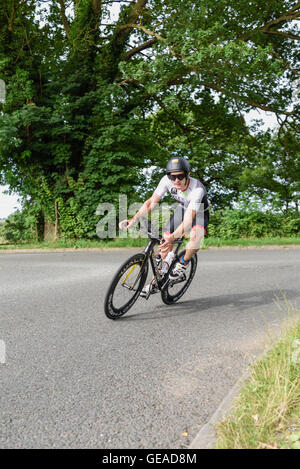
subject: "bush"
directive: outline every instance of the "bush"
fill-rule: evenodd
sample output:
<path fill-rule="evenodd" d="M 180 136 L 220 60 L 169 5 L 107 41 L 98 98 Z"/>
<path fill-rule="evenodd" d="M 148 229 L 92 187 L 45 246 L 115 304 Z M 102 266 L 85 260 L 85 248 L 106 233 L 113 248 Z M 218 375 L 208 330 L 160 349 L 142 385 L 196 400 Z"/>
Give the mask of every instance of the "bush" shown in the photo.
<path fill-rule="evenodd" d="M 276 214 L 269 212 L 263 212 L 256 210 L 250 212 L 242 210 L 237 210 L 228 209 L 211 212 L 210 217 L 210 221 L 208 231 L 208 236 L 217 237 L 224 239 L 255 237 L 253 238 L 274 237 L 280 237 L 287 236 L 292 237 L 300 235 L 300 218 L 296 213 L 284 214 Z"/>
<path fill-rule="evenodd" d="M 233 209 L 228 209 L 224 210 L 211 211 L 210 216 L 210 222 L 208 228 L 208 237 L 219 238 L 225 240 L 229 240 L 235 238 L 260 238 L 293 237 L 300 236 L 300 218 L 296 213 L 282 214 L 276 214 L 269 212 L 261 212 L 257 210 L 250 211 Z M 23 210 L 22 212 L 18 211 L 8 217 L 8 219 L 1 225 L 0 236 L 10 243 L 37 242 L 38 238 L 43 239 L 43 220 L 39 220 L 35 215 Z M 88 239 L 96 237 L 91 230 L 91 226 L 85 226 L 83 212 L 78 216 L 78 206 L 70 204 L 65 204 L 59 203 L 60 223 L 60 237 L 66 240 L 76 238 Z"/>
<path fill-rule="evenodd" d="M 18 243 L 28 241 L 36 241 L 36 237 L 35 232 L 33 228 L 35 221 L 34 217 L 26 216 L 24 212 L 16 211 L 8 217 L 2 226 L 1 233 L 2 237 L 7 241 L 11 243 Z"/>

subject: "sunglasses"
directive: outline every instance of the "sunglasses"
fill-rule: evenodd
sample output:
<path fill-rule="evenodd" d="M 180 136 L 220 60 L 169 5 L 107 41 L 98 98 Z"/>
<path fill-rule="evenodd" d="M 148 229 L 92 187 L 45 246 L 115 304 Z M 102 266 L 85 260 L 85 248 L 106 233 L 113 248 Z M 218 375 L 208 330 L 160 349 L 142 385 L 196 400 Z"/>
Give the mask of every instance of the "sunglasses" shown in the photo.
<path fill-rule="evenodd" d="M 168 178 L 172 181 L 176 181 L 174 180 L 179 179 L 181 182 L 185 177 L 186 179 L 186 174 L 184 173 L 180 173 L 182 174 L 171 175 L 173 174 L 168 174 Z"/>

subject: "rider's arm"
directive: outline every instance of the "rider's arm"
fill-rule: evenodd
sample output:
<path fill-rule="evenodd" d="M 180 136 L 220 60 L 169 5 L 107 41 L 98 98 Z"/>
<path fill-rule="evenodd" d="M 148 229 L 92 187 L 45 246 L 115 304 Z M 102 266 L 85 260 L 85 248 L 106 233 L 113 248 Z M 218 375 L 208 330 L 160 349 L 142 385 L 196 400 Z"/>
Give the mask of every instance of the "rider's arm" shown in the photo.
<path fill-rule="evenodd" d="M 153 193 L 153 195 L 147 200 L 146 201 L 141 208 L 132 219 L 129 220 L 130 223 L 135 223 L 139 220 L 138 219 L 146 215 L 151 211 L 152 211 L 154 207 L 158 204 L 161 199 L 161 197 L 155 193 Z"/>
<path fill-rule="evenodd" d="M 148 214 L 159 202 L 164 196 L 168 190 L 168 186 L 167 183 L 168 179 L 167 176 L 164 176 L 159 183 L 157 187 L 151 197 L 145 202 L 141 208 L 133 218 L 129 220 L 123 220 L 118 226 L 123 227 L 124 222 L 127 222 L 127 228 L 130 228 L 133 224 L 137 222 L 139 218 L 144 216 Z"/>
<path fill-rule="evenodd" d="M 130 219 L 126 220 L 122 220 L 119 224 L 120 229 L 128 229 L 138 221 L 138 219 L 148 214 L 156 205 L 160 201 L 161 197 L 158 194 L 154 193 L 143 205 L 139 211 L 137 212 L 135 216 Z"/>

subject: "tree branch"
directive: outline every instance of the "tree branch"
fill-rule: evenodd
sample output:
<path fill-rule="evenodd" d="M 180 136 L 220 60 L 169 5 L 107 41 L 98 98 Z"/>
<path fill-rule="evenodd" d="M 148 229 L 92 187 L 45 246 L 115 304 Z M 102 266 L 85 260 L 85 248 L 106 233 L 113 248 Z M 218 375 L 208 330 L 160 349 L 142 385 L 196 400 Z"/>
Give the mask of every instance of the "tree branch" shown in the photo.
<path fill-rule="evenodd" d="M 279 31 L 269 28 L 275 27 L 279 27 L 283 23 L 290 21 L 295 20 L 300 17 L 300 1 L 298 1 L 296 5 L 278 18 L 271 21 L 262 26 L 251 31 L 247 34 L 241 36 L 236 39 L 247 42 L 251 39 L 253 34 L 260 31 L 265 34 L 282 36 L 287 38 L 296 40 L 300 40 L 300 36 L 287 32 Z M 280 57 L 274 50 L 269 53 L 274 56 L 279 60 L 294 74 L 298 75 L 298 71 L 292 68 L 290 64 Z"/>
<path fill-rule="evenodd" d="M 58 0 L 58 1 L 60 5 L 60 11 L 63 24 L 68 40 L 70 37 L 70 25 L 67 18 L 65 11 L 65 5 L 64 0 Z"/>
<path fill-rule="evenodd" d="M 132 27 L 137 27 L 136 22 L 142 13 L 143 10 L 148 0 L 137 0 L 136 4 L 133 6 L 128 16 L 128 23 L 130 24 L 120 26 L 117 28 L 116 35 L 117 41 L 120 42 L 120 40 L 123 44 L 127 39 L 130 33 L 130 29 L 132 29 Z"/>
<path fill-rule="evenodd" d="M 277 114 L 282 114 L 288 116 L 299 117 L 296 113 L 275 109 L 269 106 L 258 103 L 246 97 L 242 97 L 219 86 L 212 83 L 202 82 L 202 85 L 213 90 L 220 92 L 226 95 L 230 95 L 235 100 L 240 100 L 254 108 L 256 108 Z M 254 31 L 262 31 L 268 34 L 273 33 L 268 30 L 271 27 L 300 16 L 300 1 L 297 5 L 283 15 L 275 20 Z M 166 42 L 166 38 L 152 30 L 152 31 L 140 24 L 128 22 L 127 24 L 121 25 L 118 29 L 119 34 L 130 29 L 140 29 L 149 36 L 151 36 L 157 40 Z M 187 69 L 196 72 L 199 70 L 186 62 L 186 58 L 182 55 L 176 53 L 173 48 L 168 45 L 168 47 L 172 55 L 182 60 Z M 283 62 L 286 67 L 290 69 L 293 73 L 297 74 L 297 72 L 275 52 L 270 53 Z M 131 54 L 139 52 L 139 48 L 138 47 L 128 52 L 127 60 L 132 56 Z M 253 31 L 248 35 L 237 39 L 247 41 L 250 39 L 250 35 Z M 134 83 L 129 78 L 128 80 L 124 80 L 118 85 L 121 86 L 129 82 Z M 146 43 L 148 47 L 150 41 Z M 151 96 L 155 99 L 155 96 Z"/>
<path fill-rule="evenodd" d="M 92 0 L 92 4 L 95 15 L 99 15 L 100 11 L 101 13 L 101 9 L 102 1 L 101 0 Z"/>
<path fill-rule="evenodd" d="M 135 27 L 137 22 L 141 16 L 148 0 L 138 0 L 127 7 L 126 15 L 122 15 L 122 19 L 119 19 L 117 26 L 111 40 L 107 45 L 107 49 L 106 53 L 111 57 L 113 57 L 113 64 L 110 59 L 109 63 L 105 64 L 102 70 L 103 76 L 110 80 L 114 81 L 118 73 L 118 63 L 126 54 L 125 46 L 128 39 L 131 33 L 132 28 L 128 27 L 127 23 Z M 120 23 L 122 20 L 126 23 L 125 25 Z"/>
<path fill-rule="evenodd" d="M 271 30 L 269 31 L 264 31 L 265 34 L 275 35 L 279 35 L 284 37 L 287 38 L 296 40 L 300 40 L 300 36 L 299 36 L 289 33 L 278 31 Z"/>
<path fill-rule="evenodd" d="M 8 18 L 8 22 L 9 26 L 8 28 L 11 33 L 12 33 L 15 20 L 17 10 L 27 3 L 27 0 L 19 1 L 21 2 L 17 3 L 16 0 L 13 0 L 12 5 L 12 9 L 10 18 L 6 12 L 5 13 L 6 17 Z M 33 2 L 34 1 L 29 2 L 29 6 L 30 6 L 34 3 Z"/>
<path fill-rule="evenodd" d="M 131 58 L 131 57 L 140 52 L 150 47 L 157 42 L 157 39 L 155 38 L 153 39 L 152 39 L 128 51 L 125 57 L 125 61 L 129 61 Z"/>
<path fill-rule="evenodd" d="M 12 11 L 11 16 L 9 20 L 9 25 L 8 30 L 12 32 L 13 28 L 13 26 L 15 18 L 16 11 L 17 9 L 15 0 L 14 0 L 12 6 Z"/>
<path fill-rule="evenodd" d="M 300 17 L 300 1 L 298 1 L 296 5 L 291 9 L 284 13 L 283 15 L 276 19 L 266 24 L 261 28 L 260 28 L 263 32 L 267 32 L 272 26 L 277 26 L 282 23 L 284 23 L 288 21 L 294 20 Z"/>
<path fill-rule="evenodd" d="M 148 35 L 155 37 L 158 40 L 166 42 L 166 38 L 155 32 L 150 30 L 144 26 L 140 24 L 134 24 L 128 23 L 128 24 L 120 26 L 119 30 L 128 29 L 139 29 L 143 31 Z M 170 52 L 174 57 L 178 58 L 182 58 L 181 56 L 176 53 L 172 47 L 168 45 L 168 48 Z"/>
<path fill-rule="evenodd" d="M 293 112 L 289 112 L 281 110 L 276 109 L 276 110 L 268 106 L 257 103 L 256 102 L 246 98 L 240 96 L 235 93 L 230 93 L 225 89 L 217 85 L 215 85 L 211 83 L 206 82 L 202 82 L 202 85 L 209 88 L 222 93 L 225 94 L 229 94 L 234 98 L 240 99 L 241 100 L 247 104 L 253 107 L 258 108 L 265 111 L 272 112 L 278 114 L 283 114 L 287 116 L 293 116 L 299 118 L 299 117 L 300 116 Z"/>
<path fill-rule="evenodd" d="M 280 55 L 273 51 L 270 51 L 269 54 L 272 55 L 282 62 L 285 66 L 287 68 L 294 74 L 297 75 L 299 75 L 299 71 L 297 69 L 293 69 L 290 64 L 283 59 Z"/>
<path fill-rule="evenodd" d="M 96 20 L 95 29 L 97 29 L 98 28 L 101 16 L 102 6 L 102 0 L 92 0 L 92 5 Z"/>
<path fill-rule="evenodd" d="M 238 37 L 239 40 L 246 41 L 250 40 L 253 33 L 260 31 L 266 34 L 273 34 L 277 33 L 274 30 L 270 31 L 270 28 L 274 27 L 278 27 L 283 23 L 290 21 L 295 20 L 300 17 L 300 1 L 298 1 L 297 5 L 296 5 L 291 9 L 286 12 L 278 18 L 267 23 L 266 24 L 251 31 L 247 34 Z"/>

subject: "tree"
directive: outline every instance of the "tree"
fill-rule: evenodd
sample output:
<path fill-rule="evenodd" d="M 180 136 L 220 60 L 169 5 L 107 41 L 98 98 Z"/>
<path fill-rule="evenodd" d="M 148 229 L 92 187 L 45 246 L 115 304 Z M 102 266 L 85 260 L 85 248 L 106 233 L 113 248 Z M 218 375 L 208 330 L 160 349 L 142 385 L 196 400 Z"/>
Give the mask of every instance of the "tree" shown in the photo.
<path fill-rule="evenodd" d="M 181 1 L 141 0 L 122 2 L 119 17 L 110 21 L 111 6 L 120 2 L 95 0 L 54 0 L 48 1 L 0 0 L 0 78 L 7 83 L 7 99 L 0 116 L 0 170 L 4 181 L 23 196 L 37 216 L 44 216 L 45 226 L 53 225 L 72 236 L 94 236 L 96 220 L 95 210 L 100 201 L 116 202 L 119 192 L 127 193 L 132 200 L 137 197 L 135 188 L 145 185 L 144 167 L 153 164 L 159 167 L 173 152 L 189 156 L 198 175 L 210 184 L 216 204 L 227 202 L 237 197 L 241 171 L 249 162 L 258 145 L 245 123 L 244 114 L 253 108 L 273 111 L 283 123 L 282 134 L 290 134 L 297 139 L 299 106 L 294 100 L 293 92 L 297 78 L 298 42 L 300 37 L 295 24 L 300 15 L 300 2 L 275 0 L 263 4 L 257 0 L 251 2 L 226 0 Z"/>
<path fill-rule="evenodd" d="M 262 201 L 267 205 L 278 211 L 285 212 L 293 211 L 299 216 L 298 205 L 299 207 L 300 187 L 299 175 L 300 171 L 300 151 L 299 146 L 295 140 L 288 134 L 281 135 L 280 130 L 276 135 L 261 135 L 260 144 L 264 157 L 261 157 L 261 152 L 257 152 L 255 157 L 249 167 L 244 170 L 241 177 L 242 187 L 250 194 L 259 196 Z"/>

